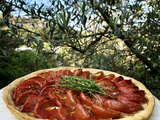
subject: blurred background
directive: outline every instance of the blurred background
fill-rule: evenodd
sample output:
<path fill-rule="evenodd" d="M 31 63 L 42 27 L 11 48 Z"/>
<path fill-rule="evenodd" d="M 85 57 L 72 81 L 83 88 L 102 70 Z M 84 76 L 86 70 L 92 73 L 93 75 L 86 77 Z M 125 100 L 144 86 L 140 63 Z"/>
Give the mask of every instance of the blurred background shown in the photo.
<path fill-rule="evenodd" d="M 160 20 L 160 0 L 66 0 L 1 0 L 0 3 L 0 88 L 3 88 L 15 79 L 37 70 L 62 66 L 71 66 L 93 68 L 113 71 L 136 79 L 144 84 L 156 97 L 160 99 Z"/>

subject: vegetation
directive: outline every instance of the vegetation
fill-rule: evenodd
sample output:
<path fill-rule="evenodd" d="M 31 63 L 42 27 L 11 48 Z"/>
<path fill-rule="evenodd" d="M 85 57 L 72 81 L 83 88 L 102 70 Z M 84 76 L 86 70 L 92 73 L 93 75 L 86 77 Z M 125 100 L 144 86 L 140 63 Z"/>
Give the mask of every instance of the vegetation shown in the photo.
<path fill-rule="evenodd" d="M 104 88 L 95 83 L 96 82 L 92 80 L 92 76 L 90 76 L 90 79 L 87 79 L 76 76 L 62 76 L 62 80 L 60 80 L 61 87 L 63 88 L 67 88 L 81 92 L 82 91 L 90 95 L 94 95 L 94 93 L 97 93 L 102 94 L 112 97 L 114 96 L 110 96 L 110 94 L 104 91 Z"/>
<path fill-rule="evenodd" d="M 33 69 L 28 68 L 27 73 L 38 69 L 59 66 L 66 66 L 89 67 L 114 71 L 134 78 L 144 83 L 149 90 L 160 99 L 159 87 L 160 88 L 160 35 L 160 0 L 154 0 L 150 1 L 144 0 L 123 0 L 125 1 L 117 0 L 69 0 L 65 1 L 59 0 L 49 0 L 47 4 L 43 3 L 39 4 L 35 2 L 29 3 L 24 0 L 1 0 L 0 3 L 2 14 L 0 24 L 1 27 L 0 32 L 0 44 L 1 68 L 14 66 L 7 64 L 12 63 L 11 58 L 14 57 L 15 48 L 25 45 L 32 48 L 36 60 L 40 55 L 43 60 L 49 61 L 50 57 L 53 58 L 54 63 L 48 61 L 49 66 L 42 63 L 46 64 L 46 62 L 41 62 L 40 66 Z M 27 17 L 25 17 L 20 14 L 16 17 L 12 14 L 15 10 L 19 10 L 20 12 L 24 12 Z M 57 53 L 56 48 L 61 46 L 60 52 Z M 32 62 L 30 66 L 37 66 L 37 63 Z M 7 73 L 3 73 L 3 77 Z M 55 54 L 58 56 L 55 58 Z"/>
<path fill-rule="evenodd" d="M 1 59 L 0 67 L 1 65 L 0 72 L 0 80 L 1 78 L 0 86 L 1 88 L 6 86 L 7 85 L 15 79 L 16 79 L 32 72 L 38 70 L 46 68 L 50 68 L 55 67 L 56 64 L 54 58 L 48 57 L 48 58 L 43 56 L 42 54 L 37 56 L 35 52 L 28 50 L 24 51 L 18 51 L 13 53 L 13 55 L 11 55 L 11 57 L 6 58 L 7 62 Z"/>

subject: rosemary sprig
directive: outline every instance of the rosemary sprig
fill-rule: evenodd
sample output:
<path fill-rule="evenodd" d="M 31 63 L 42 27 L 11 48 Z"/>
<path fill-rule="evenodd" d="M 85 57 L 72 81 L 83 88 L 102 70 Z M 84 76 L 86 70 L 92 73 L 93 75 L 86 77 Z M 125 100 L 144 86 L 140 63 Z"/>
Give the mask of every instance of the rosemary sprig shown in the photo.
<path fill-rule="evenodd" d="M 80 92 L 82 91 L 90 95 L 91 95 L 95 94 L 93 93 L 104 94 L 111 97 L 113 96 L 110 96 L 110 94 L 104 91 L 104 88 L 95 83 L 96 82 L 92 80 L 91 77 L 91 75 L 89 79 L 85 79 L 77 76 L 72 76 L 68 75 L 70 76 L 62 76 L 62 80 L 59 81 L 62 88 L 72 89 L 73 90 L 80 91 Z"/>

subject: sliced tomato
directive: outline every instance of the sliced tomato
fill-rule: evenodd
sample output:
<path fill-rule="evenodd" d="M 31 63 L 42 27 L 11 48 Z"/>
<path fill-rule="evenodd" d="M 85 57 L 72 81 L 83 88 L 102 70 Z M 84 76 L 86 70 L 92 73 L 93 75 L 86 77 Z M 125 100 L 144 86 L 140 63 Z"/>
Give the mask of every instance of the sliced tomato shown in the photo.
<path fill-rule="evenodd" d="M 119 87 L 123 87 L 130 86 L 135 86 L 132 82 L 131 80 L 123 80 L 115 84 Z"/>
<path fill-rule="evenodd" d="M 52 87 L 56 87 L 60 86 L 60 83 L 56 80 L 58 79 L 54 80 L 53 80 L 46 83 L 42 88 L 42 89 L 48 86 Z"/>
<path fill-rule="evenodd" d="M 50 74 L 48 72 L 44 72 L 37 75 L 38 76 L 39 76 L 47 80 L 48 81 L 51 79 Z"/>
<path fill-rule="evenodd" d="M 35 77 L 30 78 L 26 81 L 32 81 L 40 85 L 40 87 L 44 86 L 47 82 L 46 79 L 43 78 L 39 76 L 37 76 Z"/>
<path fill-rule="evenodd" d="M 118 76 L 120 77 L 117 77 L 111 80 L 111 81 L 115 83 L 115 84 L 123 80 L 124 78 L 122 76 Z"/>
<path fill-rule="evenodd" d="M 16 100 L 19 95 L 25 92 L 30 91 L 35 91 L 40 92 L 40 90 L 34 87 L 28 88 L 24 88 L 22 87 L 21 89 L 17 89 L 14 93 L 13 99 Z"/>
<path fill-rule="evenodd" d="M 98 94 L 95 94 L 95 98 L 93 95 L 94 99 L 94 102 L 99 105 L 103 105 L 102 104 L 105 99 L 104 97 Z"/>
<path fill-rule="evenodd" d="M 83 74 L 81 73 L 83 73 L 81 68 L 77 69 L 73 71 L 73 76 L 79 76 Z"/>
<path fill-rule="evenodd" d="M 55 116 L 59 119 L 57 120 L 69 120 L 71 116 L 71 113 L 69 112 L 71 112 L 69 108 L 70 107 L 62 106 L 64 105 L 60 106 L 58 110 L 57 111 L 57 115 Z"/>
<path fill-rule="evenodd" d="M 95 80 L 99 80 L 105 77 L 104 73 L 102 72 L 104 71 L 100 71 L 94 74 L 92 74 L 92 79 Z"/>
<path fill-rule="evenodd" d="M 69 120 L 77 120 L 75 114 L 75 112 L 71 112 L 71 115 Z"/>
<path fill-rule="evenodd" d="M 91 117 L 86 109 L 79 103 L 77 103 L 75 110 L 75 115 L 77 120 L 90 120 Z"/>
<path fill-rule="evenodd" d="M 69 71 L 71 70 L 65 69 L 67 70 L 64 70 L 63 74 L 65 75 L 69 75 L 73 76 L 73 72 Z"/>
<path fill-rule="evenodd" d="M 104 119 L 111 118 L 115 119 L 113 118 L 119 118 L 121 116 L 121 112 L 113 110 L 109 108 L 104 108 L 96 104 L 93 104 L 91 110 L 92 113 L 97 116 Z"/>
<path fill-rule="evenodd" d="M 83 71 L 81 75 L 79 76 L 86 79 L 89 79 L 90 73 L 89 71 Z"/>
<path fill-rule="evenodd" d="M 58 70 L 60 71 L 56 71 L 56 77 L 61 77 L 63 75 L 64 77 L 65 73 L 64 75 L 64 70 Z"/>
<path fill-rule="evenodd" d="M 105 81 L 105 88 L 108 89 L 115 89 L 113 88 L 117 87 L 113 82 L 109 81 Z"/>
<path fill-rule="evenodd" d="M 76 105 L 77 104 L 75 99 L 71 90 L 69 90 L 68 92 L 67 90 L 66 101 L 65 99 L 66 106 L 75 107 Z"/>
<path fill-rule="evenodd" d="M 120 94 L 117 98 L 117 100 L 121 101 L 122 102 L 128 106 L 131 112 L 134 112 L 139 110 L 143 107 L 141 105 L 135 102 L 131 101 L 128 100 L 125 96 L 121 95 Z"/>
<path fill-rule="evenodd" d="M 131 93 L 140 95 L 144 97 L 146 93 L 144 92 L 146 91 L 141 90 L 137 90 L 139 91 L 135 91 L 131 92 Z"/>
<path fill-rule="evenodd" d="M 50 111 L 54 109 L 55 105 L 55 104 L 48 99 L 44 98 L 41 98 L 37 103 L 36 105 L 33 114 L 34 112 L 34 117 L 45 119 L 47 119 L 50 114 Z"/>
<path fill-rule="evenodd" d="M 34 110 L 34 109 L 37 103 L 40 99 L 44 98 L 44 97 L 36 95 L 33 95 L 29 97 L 28 98 L 23 106 L 20 110 L 22 112 L 32 112 L 33 114 Z"/>
<path fill-rule="evenodd" d="M 57 120 L 56 114 L 57 116 L 57 111 L 56 106 L 54 110 L 53 108 L 51 111 L 48 111 L 47 118 L 47 119 L 52 120 Z"/>
<path fill-rule="evenodd" d="M 106 81 L 102 80 L 97 80 L 96 83 L 97 84 L 100 86 L 105 87 L 106 85 Z"/>
<path fill-rule="evenodd" d="M 106 80 L 105 85 L 106 83 L 104 91 L 109 94 L 109 95 L 113 97 L 117 97 L 120 93 L 120 91 L 116 85 L 112 82 L 111 81 L 107 81 Z"/>
<path fill-rule="evenodd" d="M 123 94 L 122 93 L 123 97 L 127 98 L 130 102 L 131 101 L 139 103 L 145 103 L 146 102 L 146 98 L 140 94 L 132 93 L 128 94 Z"/>
<path fill-rule="evenodd" d="M 62 77 L 60 76 L 58 77 L 53 78 L 55 79 L 51 79 L 53 80 L 49 82 L 51 82 L 55 81 L 56 85 L 58 82 L 60 86 L 60 83 L 58 81 L 62 80 Z"/>
<path fill-rule="evenodd" d="M 15 92 L 17 90 L 25 88 L 32 88 L 32 87 L 36 88 L 40 90 L 41 89 L 40 85 L 34 82 L 29 80 L 30 81 L 26 80 L 24 81 L 17 86 L 14 91 Z"/>
<path fill-rule="evenodd" d="M 49 99 L 54 102 L 56 106 L 60 106 L 64 105 L 63 101 L 61 101 L 58 97 L 53 94 L 54 95 L 49 94 Z"/>
<path fill-rule="evenodd" d="M 135 91 L 139 91 L 138 87 L 134 86 L 127 86 L 123 87 L 119 87 L 117 88 L 123 92 L 121 93 L 133 93 Z"/>
<path fill-rule="evenodd" d="M 103 82 L 104 80 L 104 82 L 109 80 L 105 77 L 104 77 L 100 79 L 95 81 L 98 85 L 99 82 Z"/>
<path fill-rule="evenodd" d="M 66 99 L 66 94 L 67 94 L 65 90 L 66 89 L 60 88 L 62 89 L 58 88 L 51 88 L 49 91 L 49 99 L 54 102 L 57 106 L 60 106 L 64 104 L 64 100 Z"/>
<path fill-rule="evenodd" d="M 41 90 L 40 95 L 45 97 L 48 98 L 49 98 L 49 91 L 52 87 L 53 89 L 53 86 L 47 86 L 45 87 Z"/>
<path fill-rule="evenodd" d="M 39 76 L 45 79 L 49 82 L 51 80 L 56 77 L 56 72 L 54 71 L 47 71 L 49 72 L 44 72 L 37 75 L 38 76 Z"/>
<path fill-rule="evenodd" d="M 114 74 L 110 74 L 108 75 L 107 76 L 107 80 L 110 81 L 115 78 L 115 75 Z"/>
<path fill-rule="evenodd" d="M 36 91 L 27 91 L 23 93 L 18 96 L 15 103 L 16 103 L 17 106 L 20 105 L 24 104 L 26 102 L 27 98 L 31 96 L 32 95 L 38 95 L 40 93 Z"/>
<path fill-rule="evenodd" d="M 55 78 L 56 76 L 56 72 L 54 71 L 48 71 L 50 78 L 50 80 L 49 81 Z"/>
<path fill-rule="evenodd" d="M 111 100 L 107 99 L 109 100 L 105 100 L 102 105 L 105 107 L 111 108 L 111 109 L 122 112 L 127 113 L 131 113 L 131 112 L 128 106 L 120 101 L 115 100 Z"/>
<path fill-rule="evenodd" d="M 88 106 L 92 106 L 93 103 L 90 98 L 89 95 L 85 94 L 82 92 L 80 94 L 80 99 L 84 104 Z"/>

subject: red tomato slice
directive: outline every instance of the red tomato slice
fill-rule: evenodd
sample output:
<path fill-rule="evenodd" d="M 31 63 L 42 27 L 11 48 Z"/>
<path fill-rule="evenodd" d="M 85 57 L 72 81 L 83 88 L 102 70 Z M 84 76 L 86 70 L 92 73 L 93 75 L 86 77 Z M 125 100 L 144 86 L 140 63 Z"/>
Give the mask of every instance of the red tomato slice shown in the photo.
<path fill-rule="evenodd" d="M 75 112 L 76 120 L 90 120 L 91 117 L 86 109 L 84 109 L 84 107 L 79 103 L 77 103 L 75 110 Z"/>
<path fill-rule="evenodd" d="M 52 120 L 57 120 L 57 116 L 56 118 L 57 113 L 57 109 L 53 109 L 50 111 L 48 111 L 47 119 Z"/>
<path fill-rule="evenodd" d="M 132 82 L 131 80 L 123 80 L 115 84 L 119 87 L 123 87 L 130 86 L 135 86 Z"/>
<path fill-rule="evenodd" d="M 81 68 L 77 69 L 73 71 L 73 76 L 79 76 L 83 74 L 81 73 L 83 73 Z"/>
<path fill-rule="evenodd" d="M 104 77 L 100 79 L 95 81 L 97 83 L 105 81 L 108 81 L 108 79 Z"/>
<path fill-rule="evenodd" d="M 139 110 L 143 107 L 141 105 L 135 102 L 131 101 L 130 101 L 125 97 L 123 95 L 119 95 L 117 98 L 117 100 L 121 101 L 122 102 L 127 105 L 130 109 L 130 111 L 134 112 Z"/>
<path fill-rule="evenodd" d="M 17 106 L 20 105 L 24 104 L 26 102 L 27 98 L 31 96 L 32 95 L 38 95 L 40 93 L 36 91 L 27 91 L 23 93 L 18 96 L 15 103 L 16 103 Z"/>
<path fill-rule="evenodd" d="M 45 97 L 48 98 L 49 98 L 49 92 L 50 88 L 53 88 L 53 86 L 48 86 L 44 87 L 40 92 L 40 95 Z"/>
<path fill-rule="evenodd" d="M 94 100 L 94 102 L 99 105 L 103 105 L 102 104 L 105 99 L 105 98 L 98 94 L 95 94 L 96 98 L 94 97 L 95 102 Z"/>
<path fill-rule="evenodd" d="M 102 80 L 97 80 L 96 83 L 97 84 L 100 86 L 105 87 L 106 85 L 106 81 Z"/>
<path fill-rule="evenodd" d="M 73 76 L 73 73 L 69 70 L 65 69 L 67 70 L 64 70 L 63 74 L 65 75 L 69 75 Z"/>
<path fill-rule="evenodd" d="M 123 96 L 124 97 L 128 99 L 130 101 L 131 101 L 139 103 L 145 103 L 146 101 L 145 97 L 140 94 L 131 93 L 129 94 L 122 94 Z"/>
<path fill-rule="evenodd" d="M 140 95 L 144 97 L 145 95 L 145 91 L 141 90 L 139 90 L 135 91 L 131 92 L 131 93 Z"/>
<path fill-rule="evenodd" d="M 70 118 L 70 113 L 71 115 L 70 111 L 71 112 L 69 108 L 70 107 L 62 106 L 64 105 L 60 106 L 58 110 L 57 111 L 57 115 L 55 116 L 59 119 L 57 120 L 69 120 Z"/>
<path fill-rule="evenodd" d="M 61 83 L 57 82 L 57 78 L 56 80 L 53 80 L 46 83 L 42 88 L 42 89 L 46 87 L 47 86 L 54 87 L 58 88 L 57 87 L 61 85 L 59 84 Z"/>
<path fill-rule="evenodd" d="M 29 97 L 28 98 L 23 106 L 20 110 L 22 112 L 32 112 L 33 114 L 34 110 L 34 109 L 37 103 L 40 99 L 44 98 L 45 97 L 34 95 L 33 95 Z"/>
<path fill-rule="evenodd" d="M 48 71 L 50 78 L 50 80 L 54 79 L 56 76 L 56 72 L 54 71 Z"/>
<path fill-rule="evenodd" d="M 68 92 L 67 90 L 66 101 L 65 99 L 66 105 L 66 106 L 75 107 L 76 105 L 77 104 L 75 99 L 71 90 L 69 90 Z"/>
<path fill-rule="evenodd" d="M 120 77 L 117 77 L 111 80 L 112 82 L 116 84 L 117 83 L 123 80 L 124 78 L 122 76 L 118 76 Z"/>
<path fill-rule="evenodd" d="M 64 77 L 64 70 L 58 70 L 60 71 L 56 71 L 56 77 L 61 77 L 63 75 Z"/>
<path fill-rule="evenodd" d="M 56 72 L 54 71 L 47 71 L 49 72 L 44 72 L 37 75 L 38 76 L 39 76 L 45 79 L 49 82 L 51 80 L 56 77 Z"/>
<path fill-rule="evenodd" d="M 114 74 L 111 74 L 107 75 L 108 82 L 109 81 L 110 81 L 115 78 L 115 75 Z"/>
<path fill-rule="evenodd" d="M 46 79 L 43 78 L 39 76 L 37 76 L 35 77 L 30 78 L 26 81 L 32 81 L 40 85 L 40 87 L 42 87 L 47 83 Z"/>
<path fill-rule="evenodd" d="M 75 112 L 71 112 L 71 115 L 69 120 L 77 120 L 75 114 Z"/>
<path fill-rule="evenodd" d="M 110 118 L 114 118 L 112 119 L 116 118 L 115 119 L 120 117 L 121 116 L 121 112 L 113 110 L 109 108 L 104 108 L 98 105 L 94 104 L 93 103 L 91 110 L 92 113 L 97 116 L 104 119 Z"/>
<path fill-rule="evenodd" d="M 88 106 L 92 106 L 93 103 L 88 95 L 85 95 L 82 91 L 80 94 L 80 99 L 84 104 Z"/>
<path fill-rule="evenodd" d="M 17 86 L 14 91 L 15 92 L 17 90 L 25 88 L 32 88 L 32 87 L 36 88 L 40 90 L 41 89 L 40 85 L 32 81 L 24 80 L 26 81 L 24 81 Z"/>
<path fill-rule="evenodd" d="M 50 114 L 50 111 L 55 108 L 51 108 L 55 106 L 55 104 L 49 100 L 45 98 L 41 98 L 37 103 L 36 105 L 33 114 L 34 112 L 34 117 L 45 119 L 47 119 Z"/>
<path fill-rule="evenodd" d="M 54 102 L 57 106 L 60 106 L 64 104 L 63 102 L 66 98 L 66 93 L 65 89 L 60 88 L 62 89 L 56 88 L 51 88 L 49 91 L 49 99 Z"/>
<path fill-rule="evenodd" d="M 104 91 L 107 93 L 109 93 L 109 95 L 113 97 L 117 97 L 120 93 L 120 91 L 116 85 L 114 83 L 110 81 L 106 81 L 105 83 L 105 85 L 106 83 Z"/>
<path fill-rule="evenodd" d="M 115 100 L 111 100 L 107 99 L 109 100 L 105 100 L 102 105 L 105 107 L 108 107 L 114 110 L 126 113 L 131 113 L 131 112 L 128 106 L 125 104 L 119 101 Z"/>
<path fill-rule="evenodd" d="M 95 80 L 99 80 L 105 77 L 105 76 L 103 72 L 104 71 L 100 71 L 92 75 L 92 79 Z"/>
<path fill-rule="evenodd" d="M 34 87 L 30 87 L 32 88 L 22 88 L 15 91 L 14 94 L 13 99 L 16 100 L 19 95 L 25 92 L 30 91 L 35 91 L 40 92 L 40 90 Z"/>
<path fill-rule="evenodd" d="M 117 88 L 123 92 L 121 93 L 128 93 L 126 94 L 130 93 L 133 93 L 135 91 L 139 91 L 138 87 L 134 86 L 126 86 L 124 87 L 119 87 Z"/>
<path fill-rule="evenodd" d="M 89 79 L 90 73 L 89 71 L 86 71 L 82 72 L 83 73 L 79 76 L 83 78 Z"/>

